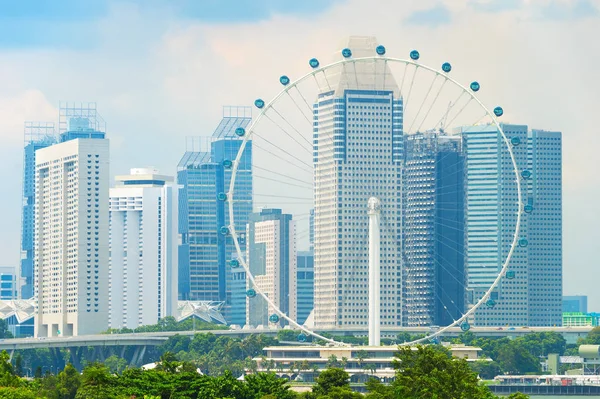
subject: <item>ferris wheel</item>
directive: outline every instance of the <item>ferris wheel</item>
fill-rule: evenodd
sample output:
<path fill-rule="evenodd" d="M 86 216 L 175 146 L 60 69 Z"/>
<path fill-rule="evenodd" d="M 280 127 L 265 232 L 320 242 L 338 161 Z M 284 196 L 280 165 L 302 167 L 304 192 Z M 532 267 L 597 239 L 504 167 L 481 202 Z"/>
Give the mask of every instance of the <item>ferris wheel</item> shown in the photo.
<path fill-rule="evenodd" d="M 241 221 L 236 205 L 236 190 L 248 148 L 252 147 L 253 198 L 255 208 L 276 207 L 293 216 L 296 247 L 309 248 L 314 233 L 315 293 L 315 325 L 366 326 L 367 240 L 367 199 L 377 197 L 381 202 L 381 278 L 382 326 L 436 327 L 424 337 L 405 343 L 412 344 L 434 339 L 453 326 L 468 332 L 476 311 L 491 314 L 502 309 L 501 289 L 518 281 L 519 276 L 511 261 L 520 248 L 529 244 L 522 234 L 522 220 L 534 207 L 523 199 L 531 173 L 526 169 L 526 137 L 506 134 L 498 119 L 505 114 L 501 106 L 489 110 L 478 97 L 483 87 L 476 80 L 464 85 L 452 77 L 453 67 L 449 62 L 440 62 L 440 68 L 425 65 L 418 50 L 411 50 L 407 59 L 389 56 L 385 47 L 372 42 L 342 49 L 337 61 L 324 65 L 315 57 L 307 62 L 307 73 L 295 79 L 280 75 L 281 90 L 269 102 L 259 98 L 253 103 L 259 112 L 250 125 L 234 130 L 242 143 L 235 159 L 225 160 L 223 166 L 231 170 L 231 180 L 219 199 L 228 202 L 228 224 L 221 229 L 233 242 L 237 251 L 228 262 L 232 268 L 242 267 L 246 273 L 248 302 L 262 298 L 268 306 L 268 323 L 285 323 L 301 331 L 297 340 L 305 342 L 309 335 L 334 344 L 343 344 L 323 336 L 300 323 L 267 293 L 255 276 L 247 250 L 246 221 Z"/>

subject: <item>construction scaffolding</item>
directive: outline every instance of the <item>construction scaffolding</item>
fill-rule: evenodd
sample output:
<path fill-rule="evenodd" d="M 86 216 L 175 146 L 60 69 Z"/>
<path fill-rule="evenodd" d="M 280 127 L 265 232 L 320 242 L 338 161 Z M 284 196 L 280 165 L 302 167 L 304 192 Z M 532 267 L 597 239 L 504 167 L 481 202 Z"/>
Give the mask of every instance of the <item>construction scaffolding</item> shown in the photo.
<path fill-rule="evenodd" d="M 59 134 L 62 134 L 68 131 L 83 130 L 93 130 L 99 132 L 106 132 L 106 124 L 103 118 L 97 113 L 97 107 L 95 102 L 59 102 Z"/>

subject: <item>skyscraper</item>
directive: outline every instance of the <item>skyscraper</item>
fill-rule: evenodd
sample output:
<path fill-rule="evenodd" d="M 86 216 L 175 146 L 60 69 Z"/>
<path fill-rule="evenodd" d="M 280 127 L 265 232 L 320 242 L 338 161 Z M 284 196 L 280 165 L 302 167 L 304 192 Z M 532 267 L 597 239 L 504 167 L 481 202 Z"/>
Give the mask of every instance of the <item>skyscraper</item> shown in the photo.
<path fill-rule="evenodd" d="M 553 132 L 533 129 L 529 134 L 528 146 L 529 158 L 529 169 L 532 173 L 530 194 L 526 202 L 534 207 L 528 218 L 528 233 L 527 238 L 529 242 L 528 251 L 529 277 L 529 326 L 547 326 L 562 325 L 562 136 L 560 132 Z"/>
<path fill-rule="evenodd" d="M 33 292 L 34 232 L 35 194 L 35 156 L 38 149 L 45 148 L 56 143 L 54 123 L 50 122 L 26 122 L 24 132 L 25 140 L 23 170 L 23 184 L 21 246 L 21 253 L 20 274 L 24 282 L 21 288 L 21 298 L 26 299 L 33 297 Z"/>
<path fill-rule="evenodd" d="M 466 156 L 466 205 L 467 265 L 469 297 L 470 303 L 476 302 L 490 288 L 506 259 L 514 237 L 518 207 L 518 200 L 515 174 L 507 147 L 495 125 L 479 125 L 456 129 L 462 134 L 464 149 Z M 500 286 L 491 294 L 491 299 L 496 302 L 494 307 L 481 306 L 475 314 L 474 322 L 476 326 L 519 325 L 528 325 L 528 299 L 527 284 L 528 280 L 527 247 L 517 247 L 512 256 L 509 269 L 516 279 L 503 279 Z M 502 125 L 505 135 L 519 144 L 512 147 L 518 167 L 522 170 L 527 168 L 527 126 L 517 125 Z M 523 215 L 519 236 L 527 237 L 527 216 Z M 527 198 L 528 186 L 527 180 L 521 179 L 523 198 Z"/>
<path fill-rule="evenodd" d="M 402 135 L 403 107 L 397 84 L 387 65 L 373 61 L 357 63 L 347 67 L 341 66 L 327 75 L 329 86 L 320 93 L 314 106 L 313 149 L 314 172 L 315 300 L 314 321 L 317 328 L 366 326 L 368 319 L 368 235 L 367 202 L 370 197 L 377 197 L 381 202 L 381 324 L 385 326 L 400 325 L 402 321 L 401 284 L 400 201 L 401 172 L 403 139 Z M 354 58 L 373 55 L 378 44 L 375 38 L 351 37 L 346 47 L 351 48 Z"/>
<path fill-rule="evenodd" d="M 538 326 L 561 325 L 562 295 L 562 177 L 561 134 L 557 132 L 529 131 L 527 126 L 504 124 L 503 129 L 511 144 L 519 171 L 525 212 L 522 216 L 518 245 L 509 264 L 509 278 L 503 278 L 500 287 L 491 294 L 496 306 L 480 308 L 475 315 L 475 323 L 480 326 L 511 325 Z M 461 129 L 467 160 L 467 203 L 468 283 L 473 295 L 471 302 L 476 301 L 490 287 L 508 253 L 514 235 L 517 207 L 516 179 L 506 145 L 494 125 L 468 127 Z"/>
<path fill-rule="evenodd" d="M 109 141 L 103 138 L 76 138 L 36 151 L 35 219 L 35 260 L 34 264 L 35 292 L 37 299 L 37 320 L 35 324 L 35 335 L 39 337 L 52 336 L 66 336 L 98 333 L 108 328 L 108 216 L 109 170 Z M 84 127 L 79 120 L 76 125 L 79 132 L 96 130 L 90 127 Z M 69 137 L 68 130 L 61 137 Z"/>
<path fill-rule="evenodd" d="M 588 313 L 588 308 L 587 306 L 588 300 L 587 296 L 582 296 L 563 296 L 563 310 L 562 308 L 563 314 L 567 312 L 572 313 L 578 312 L 579 313 Z"/>
<path fill-rule="evenodd" d="M 0 267 L 0 300 L 5 300 L 5 301 L 17 299 L 18 295 L 18 281 L 16 273 L 14 267 Z"/>
<path fill-rule="evenodd" d="M 251 213 L 247 227 L 247 260 L 250 271 L 254 277 L 257 287 L 284 313 L 295 321 L 297 317 L 297 285 L 296 281 L 297 275 L 296 258 L 297 254 L 295 225 L 290 214 L 283 214 L 281 209 L 262 209 L 259 213 Z M 264 325 L 269 325 L 269 317 L 276 312 L 260 295 L 252 298 L 248 297 L 247 316 L 246 324 L 253 326 Z M 282 319 L 277 324 L 281 326 L 286 325 L 286 321 Z"/>
<path fill-rule="evenodd" d="M 447 325 L 461 316 L 465 310 L 464 229 L 464 161 L 460 136 L 450 136 L 440 132 L 413 133 L 405 136 L 405 159 L 403 179 L 402 225 L 404 274 L 405 325 L 410 326 Z"/>
<path fill-rule="evenodd" d="M 228 265 L 231 255 L 236 253 L 235 247 L 226 227 L 230 224 L 226 194 L 229 190 L 232 162 L 236 157 L 242 141 L 236 133 L 236 128 L 245 128 L 251 123 L 251 109 L 247 107 L 224 107 L 223 118 L 211 137 L 210 150 L 205 152 L 190 151 L 185 153 L 178 165 L 177 183 L 182 186 L 179 197 L 179 229 L 182 239 L 179 256 L 179 295 L 182 300 L 205 300 L 226 302 L 224 314 L 229 323 L 231 317 L 231 288 L 232 272 Z M 238 165 L 234 199 L 235 226 L 243 252 L 245 250 L 245 230 L 249 215 L 252 211 L 252 144 L 249 140 Z"/>
<path fill-rule="evenodd" d="M 113 328 L 136 328 L 142 325 L 150 325 L 167 316 L 175 316 L 177 311 L 177 281 L 178 227 L 177 198 L 178 190 L 173 184 L 173 177 L 160 175 L 157 170 L 141 168 L 132 170 L 130 175 L 116 177 L 116 187 L 110 189 L 110 231 L 109 326 Z"/>
<path fill-rule="evenodd" d="M 314 256 L 312 251 L 298 251 L 297 256 L 297 300 L 297 322 L 301 325 L 305 323 L 314 308 Z"/>

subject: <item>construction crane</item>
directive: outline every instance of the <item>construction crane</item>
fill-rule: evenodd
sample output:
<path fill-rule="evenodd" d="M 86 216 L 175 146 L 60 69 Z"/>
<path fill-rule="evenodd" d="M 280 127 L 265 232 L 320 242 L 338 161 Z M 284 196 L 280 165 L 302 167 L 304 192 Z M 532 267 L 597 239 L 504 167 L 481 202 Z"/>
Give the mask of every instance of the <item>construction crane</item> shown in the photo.
<path fill-rule="evenodd" d="M 449 113 L 452 107 L 452 102 L 450 101 L 448 105 L 448 107 L 443 117 L 442 118 L 440 125 L 440 132 L 444 133 L 445 124 L 446 124 Z"/>

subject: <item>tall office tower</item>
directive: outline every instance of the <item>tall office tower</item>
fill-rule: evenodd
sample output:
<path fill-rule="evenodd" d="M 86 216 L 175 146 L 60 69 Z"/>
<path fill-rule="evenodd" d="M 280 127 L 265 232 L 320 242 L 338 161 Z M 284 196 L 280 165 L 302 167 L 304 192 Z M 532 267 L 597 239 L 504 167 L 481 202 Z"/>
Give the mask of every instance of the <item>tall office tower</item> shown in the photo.
<path fill-rule="evenodd" d="M 25 142 L 24 148 L 23 179 L 22 217 L 21 244 L 21 253 L 20 274 L 23 281 L 20 294 L 21 298 L 26 299 L 33 297 L 33 292 L 34 232 L 35 192 L 35 156 L 38 149 L 45 148 L 56 143 L 55 127 L 53 122 L 25 122 L 24 134 Z"/>
<path fill-rule="evenodd" d="M 290 214 L 283 214 L 281 209 L 263 209 L 258 213 L 254 213 L 250 215 L 247 227 L 247 259 L 250 272 L 254 277 L 257 287 L 284 313 L 295 321 L 297 317 L 297 304 L 296 297 L 297 291 L 296 276 L 297 270 L 296 264 L 297 258 L 295 224 Z M 260 295 L 253 298 L 248 297 L 247 316 L 246 324 L 253 326 L 261 325 L 265 326 L 269 325 L 269 317 L 276 312 Z M 282 319 L 277 324 L 281 326 L 288 323 Z"/>
<path fill-rule="evenodd" d="M 309 221 L 309 250 L 314 253 L 314 233 L 315 229 L 314 225 L 315 221 L 315 212 L 314 208 L 310 208 Z"/>
<path fill-rule="evenodd" d="M 314 308 L 314 256 L 312 251 L 298 251 L 297 256 L 297 299 L 297 322 L 301 325 L 305 323 Z"/>
<path fill-rule="evenodd" d="M 402 323 L 401 289 L 400 196 L 403 137 L 402 132 L 403 108 L 397 84 L 387 65 L 374 62 L 357 63 L 347 67 L 340 67 L 328 74 L 329 87 L 320 93 L 314 107 L 313 140 L 315 227 L 315 298 L 314 321 L 317 328 L 366 326 L 368 321 L 368 229 L 367 202 L 370 197 L 377 197 L 381 202 L 381 325 L 396 326 Z M 378 43 L 374 37 L 351 37 L 346 46 L 351 49 L 354 57 L 372 56 Z"/>
<path fill-rule="evenodd" d="M 95 109 L 68 105 L 62 110 L 67 120 L 62 131 L 61 143 L 36 151 L 35 198 L 35 246 L 34 279 L 37 311 L 35 327 L 35 335 L 39 337 L 93 334 L 106 330 L 108 326 L 108 238 L 109 153 L 109 141 L 104 138 L 104 131 L 97 128 L 99 120 L 95 116 Z"/>
<path fill-rule="evenodd" d="M 456 129 L 463 137 L 463 146 L 466 156 L 466 212 L 467 268 L 470 303 L 477 301 L 491 286 L 501 269 L 503 263 L 506 259 L 514 237 L 518 206 L 517 201 L 516 177 L 506 144 L 494 125 L 479 125 Z M 530 280 L 526 247 L 518 246 L 514 252 L 508 268 L 515 279 L 504 278 L 499 286 L 490 296 L 497 303 L 492 309 L 482 305 L 475 313 L 474 322 L 476 326 L 520 325 L 529 325 L 529 297 L 528 286 Z M 528 162 L 527 137 L 527 126 L 505 124 L 503 129 L 507 137 L 521 144 L 511 146 L 520 172 L 527 169 Z M 519 237 L 526 238 L 528 231 L 528 217 L 525 213 L 522 218 Z M 521 178 L 524 202 L 528 197 L 530 180 Z"/>
<path fill-rule="evenodd" d="M 229 323 L 231 319 L 231 292 L 230 283 L 233 277 L 231 270 L 228 264 L 231 254 L 237 253 L 233 241 L 226 228 L 230 223 L 227 200 L 222 194 L 228 193 L 231 176 L 231 163 L 236 157 L 242 141 L 235 132 L 238 127 L 246 128 L 251 123 L 251 107 L 224 107 L 223 118 L 211 137 L 210 150 L 205 152 L 190 151 L 185 153 L 179 163 L 177 181 L 181 187 L 179 199 L 179 229 L 182 239 L 179 256 L 180 275 L 179 282 L 179 295 L 181 299 L 219 301 L 225 302 L 224 315 Z M 245 250 L 245 232 L 249 214 L 252 213 L 252 142 L 248 141 L 237 169 L 234 198 L 235 226 L 243 252 Z"/>
<path fill-rule="evenodd" d="M 532 173 L 531 180 L 531 190 L 527 202 L 533 205 L 533 210 L 528 217 L 528 233 L 527 238 L 529 242 L 528 251 L 529 277 L 529 326 L 562 326 L 562 136 L 560 132 L 552 132 L 533 129 L 529 135 L 529 169 Z"/>
<path fill-rule="evenodd" d="M 158 320 L 167 316 L 177 316 L 177 297 L 178 211 L 178 189 L 174 186 L 172 177 L 160 175 L 157 170 L 140 168 L 131 170 L 130 175 L 116 177 L 116 187 L 110 189 L 109 246 L 110 250 L 109 295 L 109 327 L 114 328 L 136 328 L 142 325 L 156 324 Z"/>
<path fill-rule="evenodd" d="M 465 313 L 466 284 L 464 262 L 464 157 L 462 153 L 460 136 L 449 136 L 442 132 L 428 132 L 405 135 L 405 161 L 403 179 L 403 209 L 402 216 L 403 224 L 402 231 L 404 254 L 404 280 L 405 325 L 410 326 L 448 325 Z"/>
<path fill-rule="evenodd" d="M 563 313 L 576 313 L 574 312 L 581 313 L 588 313 L 588 305 L 587 307 L 588 300 L 587 296 L 563 296 L 563 310 L 562 308 Z"/>
<path fill-rule="evenodd" d="M 242 326 L 246 325 L 247 305 L 246 301 L 247 297 L 247 278 L 245 270 L 240 266 L 231 270 L 231 302 L 228 323 L 234 325 Z M 236 254 L 232 254 L 232 259 L 238 258 Z"/>
<path fill-rule="evenodd" d="M 16 300 L 18 297 L 18 281 L 16 273 L 14 267 L 0 267 L 0 300 Z"/>

